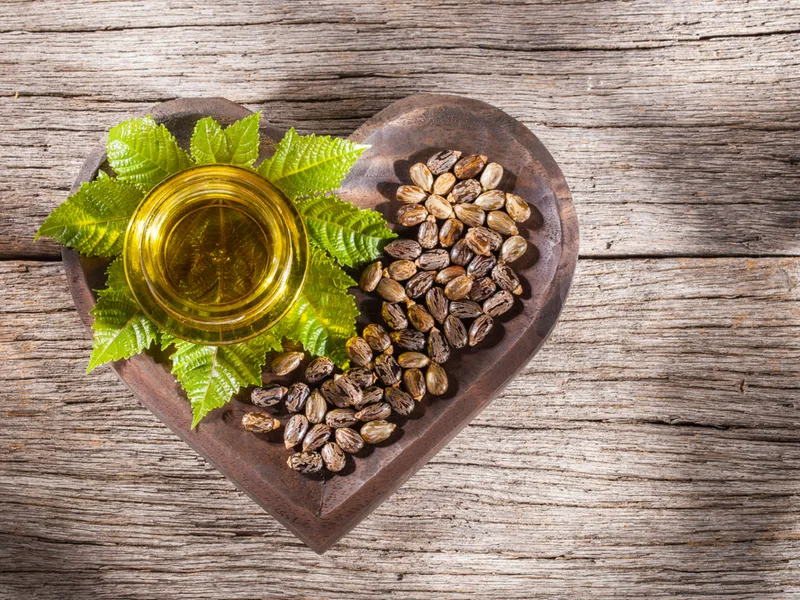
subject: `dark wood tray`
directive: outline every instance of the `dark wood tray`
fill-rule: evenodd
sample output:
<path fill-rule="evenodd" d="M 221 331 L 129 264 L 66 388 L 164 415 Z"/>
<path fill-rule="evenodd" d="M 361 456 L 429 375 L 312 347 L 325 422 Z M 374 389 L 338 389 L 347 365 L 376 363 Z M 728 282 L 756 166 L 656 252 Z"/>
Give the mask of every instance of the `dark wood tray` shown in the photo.
<path fill-rule="evenodd" d="M 343 475 L 312 480 L 286 468 L 287 453 L 278 433 L 264 439 L 241 429 L 240 419 L 250 406 L 239 398 L 207 416 L 195 431 L 190 430 L 191 414 L 189 403 L 166 364 L 146 353 L 112 365 L 115 371 L 146 407 L 187 443 L 316 552 L 324 552 L 400 486 L 493 400 L 514 375 L 531 359 L 549 335 L 564 304 L 576 264 L 578 252 L 578 225 L 570 193 L 561 171 L 543 145 L 526 127 L 500 110 L 484 103 L 459 96 L 415 95 L 394 103 L 373 117 L 350 136 L 352 140 L 371 145 L 346 180 L 340 196 L 359 206 L 378 209 L 392 222 L 395 208 L 394 193 L 399 183 L 408 183 L 408 166 L 445 147 L 486 155 L 505 166 L 506 174 L 500 187 L 523 196 L 537 210 L 521 232 L 532 244 L 527 256 L 514 265 L 524 282 L 523 300 L 512 313 L 505 315 L 490 338 L 477 349 L 457 353 L 446 366 L 452 389 L 446 397 L 424 401 L 388 442 L 372 449 Z M 186 148 L 196 120 L 210 114 L 225 125 L 251 113 L 247 109 L 223 99 L 180 99 L 157 105 L 149 113 L 166 124 Z M 92 323 L 88 312 L 96 302 L 92 290 L 104 287 L 104 261 L 83 258 L 66 248 L 63 257 L 70 288 L 80 315 L 87 327 Z M 103 146 L 90 153 L 72 189 L 93 178 L 106 159 Z M 283 132 L 262 120 L 262 154 L 268 155 Z M 358 295 L 365 321 L 374 318 L 377 301 Z"/>

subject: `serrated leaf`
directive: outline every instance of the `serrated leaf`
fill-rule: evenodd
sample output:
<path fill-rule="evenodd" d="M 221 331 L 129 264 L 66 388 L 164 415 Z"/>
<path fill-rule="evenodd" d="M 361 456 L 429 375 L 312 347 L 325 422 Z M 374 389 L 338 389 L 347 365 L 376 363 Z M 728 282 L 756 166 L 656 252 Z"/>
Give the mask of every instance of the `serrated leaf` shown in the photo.
<path fill-rule="evenodd" d="M 323 193 L 337 189 L 357 159 L 369 146 L 357 144 L 345 139 L 311 135 L 306 136 L 298 135 L 292 127 L 284 136 L 278 144 L 274 156 L 264 161 L 259 168 L 259 173 L 293 199 Z"/>
<path fill-rule="evenodd" d="M 148 190 L 167 176 L 190 167 L 192 163 L 188 156 L 178 145 L 175 139 L 165 126 L 157 124 L 150 116 L 143 118 L 135 118 L 121 123 L 110 130 L 107 145 L 108 160 L 119 179 L 132 182 L 144 190 Z"/>
<path fill-rule="evenodd" d="M 346 289 L 357 284 L 321 250 L 311 245 L 309 256 L 309 263 L 305 283 L 298 298 L 286 314 L 274 327 L 276 335 L 282 335 L 295 342 L 302 343 L 307 352 L 317 356 L 324 355 L 329 356 L 339 367 L 344 367 L 348 361 L 345 346 L 346 341 L 355 334 L 355 319 L 359 313 L 353 296 Z"/>
<path fill-rule="evenodd" d="M 172 372 L 177 378 L 191 402 L 193 415 L 192 427 L 196 426 L 202 418 L 212 410 L 223 406 L 243 387 L 250 385 L 259 385 L 262 381 L 261 375 L 267 350 L 281 350 L 281 343 L 272 332 L 267 332 L 250 340 L 234 344 L 214 346 L 197 344 L 172 337 L 168 342 L 175 345 L 175 351 L 171 356 L 172 364 Z"/>
<path fill-rule="evenodd" d="M 124 234 L 128 223 L 133 213 L 143 197 L 143 193 L 134 186 L 108 177 L 82 184 L 79 190 L 53 211 L 37 231 L 34 240 L 42 236 L 47 236 L 87 256 L 114 256 L 122 253 Z"/>
<path fill-rule="evenodd" d="M 107 271 L 108 278 L 106 288 L 98 292 L 98 301 L 90 312 L 94 319 L 92 326 L 93 332 L 93 348 L 88 367 L 87 373 L 103 363 L 130 357 L 148 348 L 157 337 L 158 329 L 147 317 L 138 304 L 132 294 L 125 278 L 122 257 L 111 263 Z"/>
<path fill-rule="evenodd" d="M 199 120 L 196 125 L 192 136 L 190 149 L 192 157 L 197 164 L 220 163 L 251 167 L 258 157 L 260 111 L 234 123 L 223 130 L 219 123 L 210 117 Z"/>
<path fill-rule="evenodd" d="M 334 196 L 328 195 L 299 200 L 296 204 L 303 218 L 306 229 L 312 241 L 335 257 L 340 264 L 353 267 L 375 259 L 381 254 L 384 246 L 398 236 L 386 227 L 386 222 L 380 213 L 373 210 L 359 208 Z"/>

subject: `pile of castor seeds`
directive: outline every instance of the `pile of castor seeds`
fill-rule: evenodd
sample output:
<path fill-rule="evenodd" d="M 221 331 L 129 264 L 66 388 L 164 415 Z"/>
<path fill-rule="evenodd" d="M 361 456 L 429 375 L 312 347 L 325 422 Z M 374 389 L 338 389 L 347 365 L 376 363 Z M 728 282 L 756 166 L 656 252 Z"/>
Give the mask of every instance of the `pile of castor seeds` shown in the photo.
<path fill-rule="evenodd" d="M 397 426 L 390 419 L 408 416 L 426 395 L 444 396 L 450 384 L 444 366 L 452 351 L 481 344 L 493 328 L 495 318 L 510 310 L 522 289 L 518 276 L 509 265 L 524 255 L 528 246 L 516 227 L 532 215 L 528 203 L 518 196 L 497 189 L 503 177 L 503 167 L 481 155 L 462 156 L 459 151 L 445 150 L 410 168 L 411 185 L 401 185 L 397 191 L 397 221 L 415 235 L 397 239 L 384 248 L 389 259 L 372 263 L 363 270 L 359 284 L 365 292 L 376 293 L 383 301 L 381 313 L 385 326 L 375 323 L 364 326 L 361 336 L 349 339 L 346 348 L 352 367 L 344 373 L 334 374 L 334 363 L 327 357 L 314 358 L 305 369 L 305 380 L 292 383 L 288 388 L 276 383 L 252 391 L 251 400 L 256 407 L 271 407 L 283 402 L 290 415 L 283 428 L 285 447 L 294 453 L 286 460 L 290 468 L 301 473 L 340 472 L 347 466 L 347 456 L 361 451 L 368 444 L 387 442 Z M 282 423 L 269 414 L 250 412 L 241 419 L 244 428 L 257 434 L 278 430 Z M 293 372 L 303 363 L 303 352 L 283 352 L 273 359 L 270 370 L 279 377 Z"/>

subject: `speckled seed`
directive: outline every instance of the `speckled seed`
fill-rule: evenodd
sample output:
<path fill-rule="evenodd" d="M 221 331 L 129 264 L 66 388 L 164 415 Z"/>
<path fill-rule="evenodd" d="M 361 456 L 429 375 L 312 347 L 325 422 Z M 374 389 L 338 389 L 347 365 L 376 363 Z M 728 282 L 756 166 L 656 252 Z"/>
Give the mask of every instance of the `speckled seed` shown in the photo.
<path fill-rule="evenodd" d="M 396 281 L 405 281 L 417 273 L 417 267 L 413 261 L 407 260 L 395 260 L 387 268 L 387 272 L 390 278 Z"/>
<path fill-rule="evenodd" d="M 276 405 L 283 399 L 287 392 L 287 388 L 279 384 L 270 384 L 262 388 L 256 388 L 251 391 L 251 402 L 255 405 L 261 407 L 268 407 Z"/>
<path fill-rule="evenodd" d="M 415 407 L 415 401 L 409 394 L 397 387 L 391 387 L 386 389 L 386 400 L 394 412 L 401 416 L 407 416 L 412 413 Z"/>
<path fill-rule="evenodd" d="M 409 320 L 412 326 L 416 329 L 422 332 L 428 332 L 434 325 L 434 319 L 426 308 L 419 304 L 414 304 L 409 306 L 407 311 Z"/>
<path fill-rule="evenodd" d="M 483 312 L 492 317 L 496 317 L 502 315 L 512 308 L 513 304 L 513 296 L 509 291 L 501 290 L 488 299 L 483 304 Z"/>
<path fill-rule="evenodd" d="M 503 176 L 504 170 L 500 164 L 496 163 L 488 163 L 480 177 L 480 182 L 484 190 L 492 190 L 498 187 Z"/>
<path fill-rule="evenodd" d="M 420 352 L 404 352 L 399 355 L 397 359 L 399 365 L 405 369 L 426 367 L 430 363 L 430 358 L 426 355 Z"/>
<path fill-rule="evenodd" d="M 463 267 L 457 265 L 453 265 L 438 272 L 435 281 L 441 285 L 445 285 L 454 278 L 467 274 Z"/>
<path fill-rule="evenodd" d="M 506 210 L 509 216 L 515 221 L 521 223 L 527 220 L 531 215 L 531 209 L 527 202 L 524 199 L 517 195 L 508 193 L 510 194 L 506 194 Z"/>
<path fill-rule="evenodd" d="M 335 409 L 328 412 L 325 418 L 325 423 L 330 427 L 334 429 L 342 427 L 348 427 L 355 424 L 357 422 L 356 411 L 350 408 L 346 408 L 344 409 Z"/>
<path fill-rule="evenodd" d="M 469 230 L 463 239 L 470 250 L 476 254 L 487 256 L 491 254 L 491 242 L 489 237 L 484 232 L 484 228 L 478 227 Z"/>
<path fill-rule="evenodd" d="M 385 386 L 391 386 L 399 382 L 402 374 L 402 371 L 396 360 L 393 357 L 383 354 L 375 359 L 375 370 L 377 375 Z"/>
<path fill-rule="evenodd" d="M 485 339 L 493 327 L 493 318 L 485 314 L 478 317 L 472 324 L 469 331 L 469 346 L 475 346 Z"/>
<path fill-rule="evenodd" d="M 403 385 L 407 393 L 416 401 L 421 401 L 427 391 L 424 374 L 419 368 L 411 368 L 403 372 Z"/>
<path fill-rule="evenodd" d="M 356 367 L 348 370 L 345 376 L 363 390 L 364 389 L 374 384 L 376 378 L 374 372 L 367 368 L 360 367 Z"/>
<path fill-rule="evenodd" d="M 303 451 L 316 450 L 324 445 L 328 440 L 331 434 L 331 428 L 325 424 L 321 423 L 313 426 L 304 437 L 302 443 L 302 447 Z"/>
<path fill-rule="evenodd" d="M 464 348 L 468 342 L 468 336 L 466 328 L 462 320 L 450 314 L 445 321 L 443 328 L 446 339 L 451 346 L 457 349 Z"/>
<path fill-rule="evenodd" d="M 360 435 L 357 431 L 349 428 L 341 428 L 336 430 L 334 435 L 336 442 L 343 451 L 347 453 L 354 454 L 360 451 L 364 447 L 364 442 Z"/>
<path fill-rule="evenodd" d="M 505 238 L 500 234 L 488 228 L 484 227 L 480 228 L 489 240 L 491 252 L 495 252 L 500 249 Z"/>
<path fill-rule="evenodd" d="M 450 264 L 450 257 L 447 250 L 441 249 L 435 249 L 423 253 L 416 261 L 418 267 L 424 270 L 437 270 L 437 271 L 446 267 Z"/>
<path fill-rule="evenodd" d="M 427 196 L 427 194 L 425 190 L 413 185 L 401 185 L 396 192 L 396 197 L 398 201 L 408 204 L 417 204 L 423 202 Z"/>
<path fill-rule="evenodd" d="M 505 211 L 491 211 L 486 218 L 486 222 L 489 228 L 503 235 L 509 236 L 518 235 L 518 229 L 512 218 Z"/>
<path fill-rule="evenodd" d="M 272 360 L 271 367 L 272 372 L 279 376 L 287 375 L 296 369 L 300 364 L 304 357 L 303 352 L 284 352 L 279 354 Z"/>
<path fill-rule="evenodd" d="M 346 408 L 349 404 L 349 399 L 338 388 L 334 379 L 327 379 L 322 385 L 320 389 L 321 392 L 326 401 L 338 408 Z"/>
<path fill-rule="evenodd" d="M 399 238 L 385 246 L 384 251 L 390 256 L 397 259 L 415 260 L 422 253 L 422 249 L 419 243 L 413 240 L 405 238 Z"/>
<path fill-rule="evenodd" d="M 417 240 L 421 247 L 427 249 L 435 248 L 438 242 L 439 230 L 438 224 L 433 216 L 429 216 L 429 218 L 422 222 L 419 226 L 417 233 Z"/>
<path fill-rule="evenodd" d="M 518 235 L 510 237 L 504 241 L 500 250 L 499 258 L 502 262 L 509 263 L 516 261 L 524 255 L 527 249 L 527 241 L 522 237 Z"/>
<path fill-rule="evenodd" d="M 469 227 L 478 227 L 483 225 L 486 217 L 484 210 L 474 204 L 460 204 L 455 206 L 455 211 L 456 217 Z"/>
<path fill-rule="evenodd" d="M 411 178 L 415 185 L 425 191 L 430 192 L 433 185 L 433 175 L 425 164 L 421 163 L 416 163 L 410 168 L 409 173 Z"/>
<path fill-rule="evenodd" d="M 405 301 L 407 298 L 405 291 L 402 285 L 395 280 L 383 277 L 376 288 L 377 293 L 386 301 L 394 303 Z"/>
<path fill-rule="evenodd" d="M 491 274 L 493 281 L 502 289 L 518 295 L 522 293 L 522 288 L 519 279 L 510 266 L 501 263 L 494 267 Z"/>
<path fill-rule="evenodd" d="M 293 470 L 305 474 L 312 474 L 321 471 L 323 466 L 323 461 L 321 455 L 317 452 L 300 452 L 292 455 L 287 459 L 287 465 Z"/>
<path fill-rule="evenodd" d="M 396 219 L 399 224 L 408 227 L 416 226 L 425 220 L 428 216 L 428 212 L 424 206 L 415 204 L 413 205 L 403 205 L 397 210 Z"/>
<path fill-rule="evenodd" d="M 443 248 L 448 248 L 457 242 L 462 235 L 464 230 L 464 224 L 457 219 L 449 219 L 443 223 L 439 231 L 439 242 Z"/>
<path fill-rule="evenodd" d="M 374 291 L 382 276 L 382 265 L 380 261 L 376 261 L 367 266 L 362 273 L 359 282 L 359 286 L 363 291 L 368 292 Z"/>
<path fill-rule="evenodd" d="M 450 350 L 449 345 L 443 333 L 439 329 L 434 329 L 428 334 L 427 347 L 427 351 L 431 360 L 440 364 L 446 363 L 450 356 Z"/>
<path fill-rule="evenodd" d="M 502 209 L 505 203 L 505 194 L 499 190 L 491 190 L 481 194 L 475 201 L 474 204 L 487 211 Z"/>
<path fill-rule="evenodd" d="M 381 313 L 384 320 L 389 327 L 396 330 L 406 329 L 408 326 L 408 321 L 402 308 L 397 304 L 385 302 L 382 305 Z"/>
<path fill-rule="evenodd" d="M 459 204 L 472 202 L 479 196 L 482 190 L 479 182 L 473 178 L 458 182 L 447 197 L 447 200 L 452 204 Z"/>
<path fill-rule="evenodd" d="M 460 179 L 468 179 L 477 176 L 483 169 L 486 164 L 487 158 L 486 156 L 478 155 L 470 155 L 460 159 L 453 167 L 453 171 L 456 177 Z"/>
<path fill-rule="evenodd" d="M 389 438 L 396 427 L 396 425 L 383 420 L 376 420 L 364 424 L 360 430 L 360 434 L 364 442 L 371 444 L 377 444 L 382 442 Z"/>
<path fill-rule="evenodd" d="M 284 431 L 284 440 L 285 446 L 288 450 L 293 447 L 301 441 L 305 436 L 309 427 L 309 421 L 304 415 L 298 414 L 294 414 L 287 422 Z"/>
<path fill-rule="evenodd" d="M 473 278 L 468 275 L 464 275 L 451 280 L 445 287 L 444 292 L 446 297 L 451 300 L 460 300 L 466 298 L 470 291 L 473 283 Z"/>
<path fill-rule="evenodd" d="M 314 359 L 310 362 L 305 371 L 305 378 L 310 383 L 318 383 L 333 372 L 334 368 L 334 363 L 330 358 L 323 356 Z"/>
<path fill-rule="evenodd" d="M 424 349 L 426 339 L 424 334 L 416 330 L 408 329 L 404 329 L 404 330 L 392 332 L 390 336 L 395 344 L 401 349 L 411 351 L 421 351 Z"/>
<path fill-rule="evenodd" d="M 434 271 L 422 271 L 409 280 L 406 284 L 405 290 L 408 297 L 416 299 L 426 293 L 432 286 L 435 280 L 436 272 Z"/>
<path fill-rule="evenodd" d="M 447 172 L 438 176 L 434 182 L 433 187 L 433 193 L 441 196 L 445 196 L 450 193 L 457 181 L 456 177 L 453 173 Z"/>
<path fill-rule="evenodd" d="M 481 306 L 476 302 L 468 300 L 461 300 L 461 301 L 450 302 L 449 313 L 452 315 L 460 319 L 474 319 L 482 314 Z"/>
<path fill-rule="evenodd" d="M 290 413 L 298 413 L 303 411 L 307 399 L 310 394 L 310 389 L 304 382 L 294 382 L 288 389 L 285 405 L 287 409 Z"/>
<path fill-rule="evenodd" d="M 381 402 L 367 406 L 355 414 L 355 418 L 360 421 L 365 422 L 389 418 L 391 415 L 391 406 L 385 402 Z"/>
<path fill-rule="evenodd" d="M 363 397 L 361 407 L 377 402 L 383 399 L 384 392 L 383 388 L 376 386 L 370 386 L 363 391 Z"/>
<path fill-rule="evenodd" d="M 337 443 L 328 442 L 323 447 L 320 453 L 325 465 L 330 472 L 339 472 L 345 468 L 346 464 L 346 455 Z"/>
<path fill-rule="evenodd" d="M 490 277 L 483 277 L 475 281 L 468 297 L 471 300 L 475 302 L 481 302 L 492 295 L 496 290 L 496 285 Z"/>
<path fill-rule="evenodd" d="M 362 401 L 363 393 L 357 382 L 347 374 L 340 376 L 335 376 L 334 381 L 339 394 L 346 399 L 346 405 L 351 406 L 360 404 Z"/>
<path fill-rule="evenodd" d="M 450 250 L 450 259 L 452 263 L 461 266 L 467 266 L 474 255 L 467 242 L 464 237 L 456 242 Z"/>
<path fill-rule="evenodd" d="M 433 287 L 426 293 L 426 304 L 430 313 L 437 322 L 442 323 L 448 314 L 449 301 L 445 295 L 443 289 L 439 287 Z"/>
<path fill-rule="evenodd" d="M 310 423 L 315 424 L 323 422 L 327 409 L 327 405 L 325 399 L 318 390 L 313 390 L 306 402 L 305 411 L 306 417 Z"/>
<path fill-rule="evenodd" d="M 380 324 L 372 323 L 365 327 L 362 333 L 363 337 L 375 352 L 384 352 L 391 344 L 391 340 L 385 329 Z"/>
<path fill-rule="evenodd" d="M 443 151 L 436 153 L 427 160 L 426 165 L 433 175 L 439 175 L 448 171 L 452 168 L 461 156 L 461 151 L 444 150 Z"/>
<path fill-rule="evenodd" d="M 345 347 L 348 356 L 353 363 L 359 366 L 366 366 L 372 361 L 373 353 L 369 344 L 362 337 L 354 336 L 347 341 Z"/>
<path fill-rule="evenodd" d="M 495 266 L 497 262 L 496 258 L 492 255 L 488 256 L 479 256 L 474 257 L 467 268 L 467 274 L 477 279 L 487 276 Z"/>
<path fill-rule="evenodd" d="M 432 395 L 440 396 L 447 392 L 449 385 L 448 377 L 443 367 L 441 367 L 437 362 L 432 362 L 427 369 L 425 378 L 427 389 Z"/>
<path fill-rule="evenodd" d="M 246 413 L 242 418 L 242 425 L 245 429 L 254 433 L 267 433 L 275 430 L 280 427 L 280 421 L 267 414 L 259 413 Z"/>
<path fill-rule="evenodd" d="M 438 219 L 447 219 L 453 217 L 453 207 L 446 199 L 438 195 L 432 194 L 427 199 L 425 202 L 425 207 L 429 214 Z"/>

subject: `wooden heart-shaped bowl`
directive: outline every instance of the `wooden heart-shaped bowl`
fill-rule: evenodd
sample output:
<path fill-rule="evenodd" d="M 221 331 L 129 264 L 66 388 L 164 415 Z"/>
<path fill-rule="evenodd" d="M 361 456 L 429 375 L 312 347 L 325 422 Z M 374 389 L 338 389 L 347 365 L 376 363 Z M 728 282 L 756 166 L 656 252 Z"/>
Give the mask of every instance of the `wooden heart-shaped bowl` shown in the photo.
<path fill-rule="evenodd" d="M 515 309 L 499 319 L 491 336 L 476 349 L 456 352 L 446 366 L 452 386 L 446 397 L 424 400 L 389 440 L 356 459 L 343 476 L 308 478 L 288 469 L 280 432 L 264 438 L 245 431 L 239 423 L 251 405 L 238 398 L 207 416 L 195 430 L 190 430 L 191 407 L 162 356 L 143 354 L 111 365 L 123 381 L 158 418 L 316 552 L 324 552 L 410 477 L 496 397 L 511 378 L 531 359 L 550 333 L 565 302 L 578 257 L 578 225 L 569 190 L 562 173 L 546 149 L 527 128 L 503 112 L 482 102 L 455 96 L 417 95 L 398 101 L 373 117 L 350 136 L 350 140 L 371 145 L 346 179 L 340 196 L 362 208 L 375 208 L 393 223 L 396 209 L 395 192 L 400 183 L 409 183 L 408 167 L 442 149 L 457 149 L 466 154 L 484 154 L 503 165 L 506 173 L 499 188 L 519 194 L 534 207 L 532 218 L 520 228 L 531 245 L 527 255 L 514 264 L 525 290 Z M 180 99 L 157 105 L 149 113 L 173 132 L 181 145 L 187 146 L 196 120 L 210 115 L 226 125 L 251 113 L 247 109 L 224 99 Z M 88 313 L 96 301 L 92 291 L 105 286 L 105 261 L 83 258 L 66 248 L 63 257 L 70 288 L 81 318 L 88 327 L 92 320 Z M 105 161 L 104 147 L 97 147 L 87 159 L 74 186 L 94 178 Z M 262 155 L 270 155 L 283 132 L 262 121 Z M 376 320 L 376 301 L 357 293 L 363 321 Z"/>

